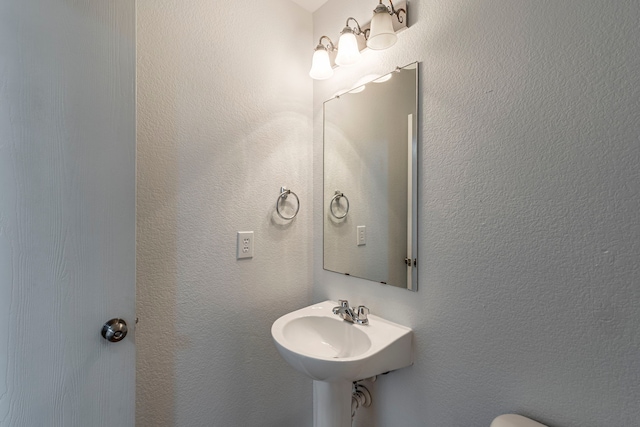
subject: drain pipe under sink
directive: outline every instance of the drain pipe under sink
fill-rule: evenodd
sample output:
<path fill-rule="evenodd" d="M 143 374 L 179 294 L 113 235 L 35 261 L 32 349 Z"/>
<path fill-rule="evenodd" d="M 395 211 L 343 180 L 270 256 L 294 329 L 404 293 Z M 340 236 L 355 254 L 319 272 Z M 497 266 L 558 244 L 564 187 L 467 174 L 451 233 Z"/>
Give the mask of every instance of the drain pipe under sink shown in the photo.
<path fill-rule="evenodd" d="M 356 412 L 359 407 L 370 407 L 372 402 L 371 395 L 369 391 L 364 385 L 354 382 L 353 384 L 353 388 L 351 404 L 351 410 L 352 426 L 353 424 L 353 419 L 355 416 Z"/>

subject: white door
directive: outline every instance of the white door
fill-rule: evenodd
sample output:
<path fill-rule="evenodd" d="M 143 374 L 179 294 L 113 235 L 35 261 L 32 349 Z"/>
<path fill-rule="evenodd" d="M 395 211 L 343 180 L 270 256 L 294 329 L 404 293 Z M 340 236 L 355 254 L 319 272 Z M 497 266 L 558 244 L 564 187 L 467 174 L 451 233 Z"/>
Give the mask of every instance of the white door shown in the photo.
<path fill-rule="evenodd" d="M 0 5 L 0 427 L 130 427 L 134 426 L 135 352 L 134 348 L 135 296 L 135 2 L 131 0 L 1 0 Z M 101 327 L 109 318 L 123 318 L 131 329 L 121 342 L 111 343 L 101 337 Z"/>

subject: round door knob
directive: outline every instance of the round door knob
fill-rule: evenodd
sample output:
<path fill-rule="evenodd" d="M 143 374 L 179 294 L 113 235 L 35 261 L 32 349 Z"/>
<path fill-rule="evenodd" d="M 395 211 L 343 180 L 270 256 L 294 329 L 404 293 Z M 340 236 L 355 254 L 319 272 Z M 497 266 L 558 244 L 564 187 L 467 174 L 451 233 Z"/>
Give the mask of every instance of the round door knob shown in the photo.
<path fill-rule="evenodd" d="M 126 322 L 122 319 L 118 318 L 115 318 L 110 320 L 103 325 L 101 333 L 104 339 L 110 342 L 118 342 L 122 340 L 127 335 L 128 330 Z"/>

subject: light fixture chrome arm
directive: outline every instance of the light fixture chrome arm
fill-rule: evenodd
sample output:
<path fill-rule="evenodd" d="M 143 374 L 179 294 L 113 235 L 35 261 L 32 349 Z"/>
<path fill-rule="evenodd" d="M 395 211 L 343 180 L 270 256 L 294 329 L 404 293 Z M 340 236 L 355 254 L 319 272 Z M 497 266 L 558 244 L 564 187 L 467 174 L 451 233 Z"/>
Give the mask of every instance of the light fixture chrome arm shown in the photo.
<path fill-rule="evenodd" d="M 389 0 L 390 6 L 388 7 L 383 4 L 381 0 L 375 10 L 374 8 L 374 13 L 384 12 L 384 8 L 391 16 L 395 15 L 399 23 L 404 23 L 404 18 L 400 16 L 400 13 L 403 13 L 406 18 L 407 13 L 404 8 L 395 9 L 394 5 L 392 0 Z"/>
<path fill-rule="evenodd" d="M 342 34 L 346 32 L 352 32 L 355 36 L 363 35 L 366 41 L 368 38 L 370 32 L 370 29 L 368 28 L 363 31 L 360 25 L 356 19 L 352 17 L 348 17 L 346 21 L 345 27 L 341 33 Z M 350 27 L 349 25 L 349 21 L 353 21 L 355 23 L 355 27 Z"/>
<path fill-rule="evenodd" d="M 318 45 L 317 45 L 315 50 L 323 49 L 329 52 L 337 50 L 337 48 L 330 38 L 328 36 L 324 35 L 320 37 Z M 329 42 L 326 45 L 322 43 L 323 39 L 325 39 Z"/>

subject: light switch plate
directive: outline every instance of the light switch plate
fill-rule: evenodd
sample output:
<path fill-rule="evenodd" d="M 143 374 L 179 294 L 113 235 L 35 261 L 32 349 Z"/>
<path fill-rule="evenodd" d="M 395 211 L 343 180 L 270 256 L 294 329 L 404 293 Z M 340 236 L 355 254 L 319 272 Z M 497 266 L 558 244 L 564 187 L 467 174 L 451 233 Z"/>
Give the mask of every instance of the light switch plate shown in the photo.
<path fill-rule="evenodd" d="M 363 226 L 357 226 L 357 245 L 359 246 L 366 245 L 366 226 L 362 225 Z"/>

